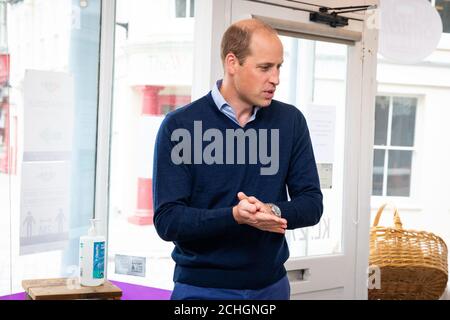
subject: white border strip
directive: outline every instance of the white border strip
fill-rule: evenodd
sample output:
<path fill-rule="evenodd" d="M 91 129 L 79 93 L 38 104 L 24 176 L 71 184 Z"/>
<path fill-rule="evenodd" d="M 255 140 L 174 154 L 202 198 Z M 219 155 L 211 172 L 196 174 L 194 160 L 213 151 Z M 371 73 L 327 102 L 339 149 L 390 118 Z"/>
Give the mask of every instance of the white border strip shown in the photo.
<path fill-rule="evenodd" d="M 99 94 L 98 109 L 97 141 L 96 164 L 95 201 L 95 208 L 94 217 L 101 220 L 98 231 L 108 239 L 108 217 L 109 195 L 109 171 L 110 149 L 110 140 L 112 107 L 114 58 L 115 15 L 116 0 L 102 0 L 101 9 L 100 57 L 99 76 L 99 85 L 98 90 Z M 105 249 L 105 257 L 108 257 L 108 244 Z M 107 274 L 107 263 L 105 263 L 105 274 Z"/>

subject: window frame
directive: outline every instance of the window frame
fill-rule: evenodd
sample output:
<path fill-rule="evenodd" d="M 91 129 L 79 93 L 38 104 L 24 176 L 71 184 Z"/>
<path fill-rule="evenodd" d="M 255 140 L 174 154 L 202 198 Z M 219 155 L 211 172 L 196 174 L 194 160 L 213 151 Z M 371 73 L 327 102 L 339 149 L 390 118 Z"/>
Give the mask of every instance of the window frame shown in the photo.
<path fill-rule="evenodd" d="M 110 153 L 112 117 L 112 107 L 114 83 L 113 72 L 114 68 L 115 44 L 116 0 L 102 1 L 101 6 L 100 47 L 100 60 L 98 80 L 98 111 L 97 134 L 97 147 L 95 179 L 94 218 L 99 219 L 98 230 L 99 234 L 104 234 L 108 242 L 109 209 L 110 161 Z M 105 246 L 105 253 L 106 261 L 108 261 L 109 246 Z M 108 271 L 108 263 L 105 263 L 105 277 L 107 277 Z"/>
<path fill-rule="evenodd" d="M 392 113 L 393 99 L 395 97 L 410 98 L 416 98 L 417 100 L 416 108 L 415 127 L 414 139 L 413 146 L 409 147 L 395 146 L 390 146 L 390 135 L 388 138 L 386 146 L 377 145 L 373 144 L 373 150 L 412 150 L 411 168 L 410 189 L 409 196 L 389 196 L 386 194 L 387 190 L 387 177 L 388 163 L 386 160 L 387 152 L 385 152 L 383 175 L 383 195 L 372 195 L 373 189 L 372 185 L 371 198 L 371 207 L 378 207 L 387 201 L 395 203 L 398 208 L 407 208 L 413 210 L 415 210 L 421 207 L 420 202 L 420 173 L 417 171 L 420 166 L 421 158 L 420 149 L 421 151 L 422 131 L 422 125 L 420 119 L 423 119 L 423 107 L 425 103 L 425 99 L 423 95 L 414 93 L 404 93 L 398 92 L 378 91 L 375 97 L 384 96 L 389 98 L 389 107 L 390 105 L 388 124 L 388 134 L 391 134 Z"/>

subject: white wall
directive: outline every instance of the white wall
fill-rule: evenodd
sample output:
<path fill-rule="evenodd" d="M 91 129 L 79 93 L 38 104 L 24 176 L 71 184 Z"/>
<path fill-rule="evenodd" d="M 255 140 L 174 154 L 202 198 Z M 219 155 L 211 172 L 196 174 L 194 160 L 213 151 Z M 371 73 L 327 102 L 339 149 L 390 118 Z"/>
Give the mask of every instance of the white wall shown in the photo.
<path fill-rule="evenodd" d="M 448 49 L 450 41 L 450 34 L 444 34 L 437 50 L 422 62 L 415 65 L 405 65 L 393 64 L 381 59 L 378 66 L 378 90 L 380 94 L 411 95 L 419 97 L 416 119 L 415 148 L 412 167 L 411 198 L 393 197 L 372 197 L 372 221 L 379 206 L 386 201 L 390 201 L 398 207 L 404 228 L 432 232 L 442 237 L 446 243 L 450 246 L 450 184 L 449 186 L 450 172 L 448 165 L 450 161 L 450 127 L 448 123 L 450 118 L 450 53 Z M 383 226 L 392 226 L 392 210 L 387 210 L 379 224 Z"/>

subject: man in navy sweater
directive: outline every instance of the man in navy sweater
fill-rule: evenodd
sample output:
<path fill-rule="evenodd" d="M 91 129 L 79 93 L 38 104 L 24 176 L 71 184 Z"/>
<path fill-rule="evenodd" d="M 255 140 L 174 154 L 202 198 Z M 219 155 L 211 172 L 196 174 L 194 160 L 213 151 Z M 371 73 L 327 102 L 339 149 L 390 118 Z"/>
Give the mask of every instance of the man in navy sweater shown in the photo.
<path fill-rule="evenodd" d="M 276 31 L 266 24 L 256 19 L 246 19 L 231 25 L 223 35 L 221 48 L 224 76 L 207 95 L 168 114 L 160 127 L 156 141 L 153 176 L 154 222 L 157 232 L 163 240 L 174 242 L 175 246 L 172 256 L 175 262 L 173 299 L 289 299 L 290 289 L 284 265 L 289 256 L 289 249 L 284 235 L 286 230 L 311 226 L 318 223 L 323 211 L 322 196 L 311 142 L 305 118 L 297 108 L 273 99 L 283 59 L 283 47 Z"/>

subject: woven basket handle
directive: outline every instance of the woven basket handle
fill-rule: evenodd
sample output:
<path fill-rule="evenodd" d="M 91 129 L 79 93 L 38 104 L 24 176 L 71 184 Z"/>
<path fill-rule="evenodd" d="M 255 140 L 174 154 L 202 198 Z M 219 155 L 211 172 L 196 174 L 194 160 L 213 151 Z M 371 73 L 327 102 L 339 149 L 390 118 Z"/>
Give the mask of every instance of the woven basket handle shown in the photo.
<path fill-rule="evenodd" d="M 394 224 L 396 229 L 402 229 L 402 225 L 398 211 L 396 207 L 392 205 L 394 209 Z M 386 203 L 379 208 L 374 221 L 373 225 L 374 227 L 378 226 L 379 221 L 382 213 L 384 209 L 388 204 Z"/>

